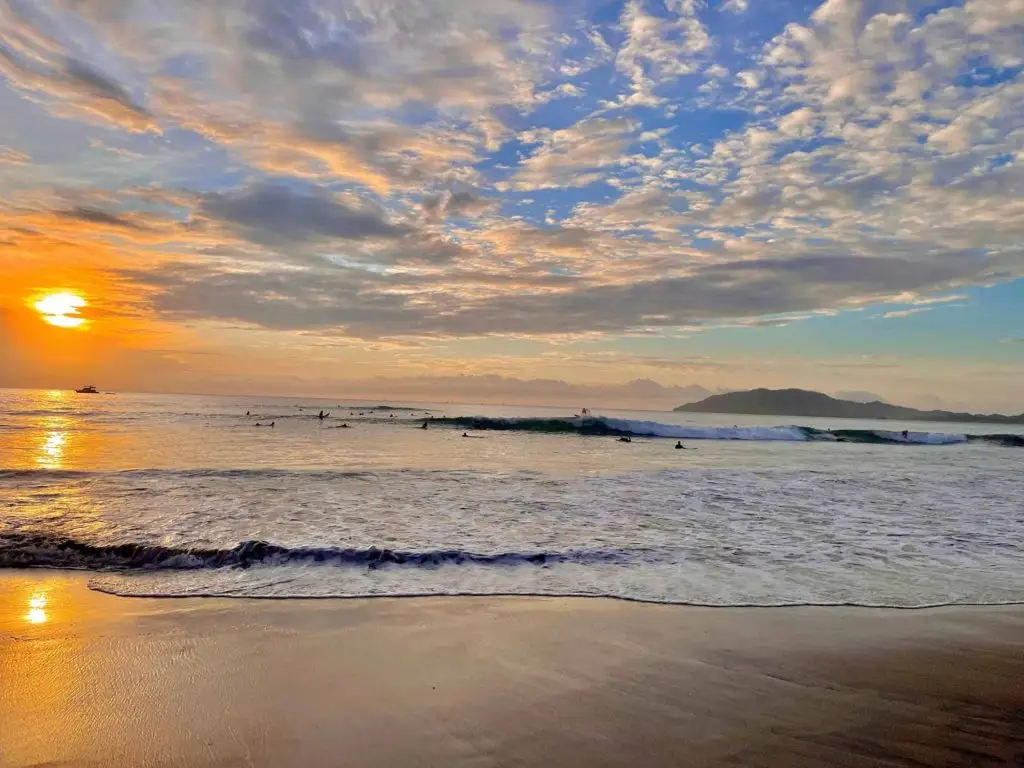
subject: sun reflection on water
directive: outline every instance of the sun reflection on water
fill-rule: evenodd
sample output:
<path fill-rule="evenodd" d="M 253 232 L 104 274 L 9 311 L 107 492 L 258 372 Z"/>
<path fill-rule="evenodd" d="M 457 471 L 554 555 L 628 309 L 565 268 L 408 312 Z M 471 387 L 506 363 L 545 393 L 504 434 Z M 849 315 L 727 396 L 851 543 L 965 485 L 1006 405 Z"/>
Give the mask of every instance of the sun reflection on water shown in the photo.
<path fill-rule="evenodd" d="M 46 433 L 40 446 L 37 461 L 38 465 L 45 469 L 61 469 L 64 462 L 64 453 L 68 437 L 67 432 L 54 430 Z"/>
<path fill-rule="evenodd" d="M 45 594 L 37 593 L 32 595 L 28 602 L 29 610 L 25 617 L 28 622 L 34 624 L 38 624 L 45 623 L 48 619 L 46 611 L 47 599 Z"/>

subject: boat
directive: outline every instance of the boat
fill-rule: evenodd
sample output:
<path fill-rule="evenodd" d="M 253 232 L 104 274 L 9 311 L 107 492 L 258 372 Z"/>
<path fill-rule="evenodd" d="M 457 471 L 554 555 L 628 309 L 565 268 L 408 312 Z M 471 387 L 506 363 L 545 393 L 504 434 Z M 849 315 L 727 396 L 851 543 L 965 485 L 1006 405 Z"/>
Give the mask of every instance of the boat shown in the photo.
<path fill-rule="evenodd" d="M 88 385 L 84 387 L 75 390 L 76 393 L 83 394 L 99 394 L 99 393 L 96 387 L 92 385 Z"/>

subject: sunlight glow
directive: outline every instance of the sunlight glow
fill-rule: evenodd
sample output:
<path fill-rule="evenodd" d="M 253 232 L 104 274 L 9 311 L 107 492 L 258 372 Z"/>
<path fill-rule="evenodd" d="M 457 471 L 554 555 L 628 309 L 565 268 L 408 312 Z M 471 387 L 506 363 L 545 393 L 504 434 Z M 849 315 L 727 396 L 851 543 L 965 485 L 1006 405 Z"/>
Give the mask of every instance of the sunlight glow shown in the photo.
<path fill-rule="evenodd" d="M 75 294 L 67 292 L 61 292 L 48 295 L 33 304 L 34 308 L 41 314 L 44 321 L 55 326 L 65 328 L 76 328 L 81 326 L 87 321 L 79 315 L 79 310 L 87 306 L 86 300 Z"/>
<path fill-rule="evenodd" d="M 63 466 L 64 451 L 67 440 L 67 433 L 62 431 L 52 431 L 47 433 L 42 443 L 39 448 L 39 453 L 37 457 L 37 464 L 42 467 L 48 469 L 59 469 Z"/>
<path fill-rule="evenodd" d="M 34 624 L 38 624 L 45 623 L 48 619 L 45 609 L 47 603 L 47 599 L 45 595 L 36 593 L 29 599 L 29 610 L 25 617 L 28 622 Z"/>

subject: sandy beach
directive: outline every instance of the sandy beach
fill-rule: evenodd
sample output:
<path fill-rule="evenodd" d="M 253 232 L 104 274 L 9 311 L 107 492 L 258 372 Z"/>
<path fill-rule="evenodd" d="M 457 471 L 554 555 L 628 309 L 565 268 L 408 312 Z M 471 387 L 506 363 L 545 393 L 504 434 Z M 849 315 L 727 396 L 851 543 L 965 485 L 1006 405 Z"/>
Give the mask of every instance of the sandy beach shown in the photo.
<path fill-rule="evenodd" d="M 1024 764 L 1024 607 L 954 608 L 911 611 L 833 608 L 717 609 L 634 604 L 602 599 L 463 598 L 294 601 L 125 599 L 89 591 L 83 575 L 35 571 L 0 576 L 0 766 L 20 766 L 581 766 L 960 766 Z"/>

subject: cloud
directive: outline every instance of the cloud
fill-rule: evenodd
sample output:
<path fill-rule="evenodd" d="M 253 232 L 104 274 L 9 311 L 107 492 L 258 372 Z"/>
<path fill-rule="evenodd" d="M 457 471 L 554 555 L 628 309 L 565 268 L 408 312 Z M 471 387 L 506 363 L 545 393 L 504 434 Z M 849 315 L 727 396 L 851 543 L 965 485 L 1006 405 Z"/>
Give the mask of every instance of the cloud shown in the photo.
<path fill-rule="evenodd" d="M 547 340 L 681 336 L 712 328 L 756 329 L 879 304 L 890 319 L 963 298 L 966 288 L 1024 277 L 1023 11 L 1018 2 L 970 0 L 937 4 L 835 0 L 813 4 L 629 0 L 610 15 L 590 4 L 500 0 L 237 0 L 154 3 L 149 0 L 12 0 L 0 5 L 0 109 L 5 125 L 0 234 L 6 253 L 61 253 L 38 274 L 73 274 L 83 260 L 106 265 L 121 288 L 146 298 L 136 311 L 178 328 L 195 323 L 261 330 L 232 337 L 244 346 L 299 332 L 308 338 L 357 339 L 372 345 L 443 340 L 471 356 L 481 336 Z M 635 364 L 677 372 L 670 357 Z"/>
<path fill-rule="evenodd" d="M 695 73 L 699 67 L 696 56 L 710 47 L 711 40 L 706 29 L 696 15 L 697 3 L 693 0 L 671 0 L 665 3 L 670 18 L 663 18 L 647 13 L 644 0 L 628 0 L 624 7 L 619 25 L 626 38 L 616 57 L 616 68 L 631 79 L 631 93 L 620 100 L 622 105 L 637 106 L 654 106 L 664 101 L 654 93 L 657 88 L 681 76 Z"/>
<path fill-rule="evenodd" d="M 361 210 L 354 209 L 323 191 L 315 190 L 305 193 L 297 193 L 283 186 L 271 184 L 255 184 L 230 193 L 212 193 L 203 197 L 198 208 L 198 215 L 204 218 L 224 222 L 255 242 L 275 244 L 330 238 L 350 240 L 384 239 L 401 237 L 410 231 L 408 227 L 388 222 L 381 211 L 368 208 Z"/>
<path fill-rule="evenodd" d="M 495 206 L 495 201 L 471 191 L 462 190 L 440 194 L 425 195 L 422 205 L 425 213 L 431 219 L 438 219 L 450 216 L 459 217 L 476 217 Z"/>
<path fill-rule="evenodd" d="M 882 319 L 889 319 L 904 318 L 916 314 L 931 311 L 934 307 L 928 306 L 898 310 L 894 310 L 886 312 L 882 315 Z"/>
<path fill-rule="evenodd" d="M 25 165 L 29 163 L 31 159 L 28 154 L 6 147 L 0 146 L 0 165 Z"/>
<path fill-rule="evenodd" d="M 602 169 L 620 162 L 623 152 L 635 138 L 637 126 L 630 120 L 597 118 L 579 123 L 569 128 L 552 131 L 540 131 L 536 137 L 539 144 L 520 164 L 513 181 L 517 189 L 524 190 L 569 186 L 584 186 L 600 179 Z"/>
<path fill-rule="evenodd" d="M 418 273 L 369 273 L 361 269 L 337 267 L 255 272 L 211 266 L 170 266 L 152 273 L 120 273 L 149 291 L 157 311 L 185 318 L 238 322 L 261 328 L 299 330 L 338 329 L 353 337 L 372 339 L 394 337 L 448 338 L 504 335 L 532 337 L 595 333 L 616 334 L 639 328 L 697 327 L 717 321 L 811 312 L 838 305 L 858 306 L 897 292 L 944 287 L 979 269 L 960 253 L 948 253 L 940 260 L 870 257 L 807 256 L 797 259 L 728 262 L 693 268 L 687 276 L 620 284 L 596 284 L 557 281 L 543 291 L 514 280 L 497 291 L 466 295 L 457 281 L 439 283 Z"/>
<path fill-rule="evenodd" d="M 0 73 L 9 84 L 26 92 L 61 100 L 57 110 L 90 117 L 129 131 L 161 131 L 148 110 L 113 77 L 90 64 L 65 52 L 63 43 L 46 28 L 54 26 L 44 11 L 24 2 L 17 1 L 0 10 Z"/>
<path fill-rule="evenodd" d="M 86 206 L 77 206 L 69 210 L 59 211 L 56 215 L 64 218 L 104 225 L 116 228 L 137 229 L 143 228 L 140 224 L 128 218 L 99 209 Z"/>
<path fill-rule="evenodd" d="M 749 0 L 727 0 L 722 4 L 722 9 L 728 11 L 738 14 L 744 13 L 748 10 L 749 4 Z"/>

